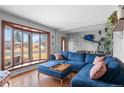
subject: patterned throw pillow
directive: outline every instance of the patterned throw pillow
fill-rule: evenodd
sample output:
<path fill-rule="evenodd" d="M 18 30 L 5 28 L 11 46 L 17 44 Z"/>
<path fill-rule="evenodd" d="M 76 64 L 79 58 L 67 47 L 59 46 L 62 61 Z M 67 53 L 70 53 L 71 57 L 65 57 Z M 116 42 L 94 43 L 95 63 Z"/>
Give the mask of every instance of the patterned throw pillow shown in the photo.
<path fill-rule="evenodd" d="M 90 73 L 90 79 L 98 79 L 102 77 L 106 72 L 107 70 L 106 66 L 104 62 L 100 62 L 96 64 L 91 68 Z"/>
<path fill-rule="evenodd" d="M 63 59 L 61 54 L 55 54 L 55 59 L 58 60 L 62 60 Z"/>
<path fill-rule="evenodd" d="M 96 64 L 100 62 L 104 62 L 104 60 L 105 56 L 100 57 L 99 56 L 95 57 L 95 58 L 93 62 L 93 64 Z"/>

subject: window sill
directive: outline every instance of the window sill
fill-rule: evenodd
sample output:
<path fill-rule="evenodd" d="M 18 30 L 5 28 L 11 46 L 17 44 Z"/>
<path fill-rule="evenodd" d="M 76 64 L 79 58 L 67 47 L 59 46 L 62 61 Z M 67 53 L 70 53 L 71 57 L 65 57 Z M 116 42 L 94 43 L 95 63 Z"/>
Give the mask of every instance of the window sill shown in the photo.
<path fill-rule="evenodd" d="M 47 62 L 47 60 L 43 60 L 39 61 L 35 61 L 28 63 L 26 63 L 15 66 L 8 69 L 5 69 L 9 71 L 15 70 L 21 68 L 22 68 L 33 65 L 41 63 Z"/>

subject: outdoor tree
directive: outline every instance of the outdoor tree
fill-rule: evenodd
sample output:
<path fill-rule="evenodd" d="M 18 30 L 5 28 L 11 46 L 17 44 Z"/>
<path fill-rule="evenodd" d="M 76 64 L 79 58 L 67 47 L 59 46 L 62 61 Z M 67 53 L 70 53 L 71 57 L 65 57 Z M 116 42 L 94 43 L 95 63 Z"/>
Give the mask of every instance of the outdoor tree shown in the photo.
<path fill-rule="evenodd" d="M 16 32 L 15 34 L 15 38 L 16 42 L 21 42 L 21 38 L 19 32 Z"/>

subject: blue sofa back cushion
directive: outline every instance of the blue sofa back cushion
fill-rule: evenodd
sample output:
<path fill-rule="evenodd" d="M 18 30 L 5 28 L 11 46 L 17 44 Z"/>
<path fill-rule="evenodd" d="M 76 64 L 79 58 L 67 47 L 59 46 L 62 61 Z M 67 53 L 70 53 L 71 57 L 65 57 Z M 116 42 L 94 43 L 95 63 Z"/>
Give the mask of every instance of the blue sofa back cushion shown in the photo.
<path fill-rule="evenodd" d="M 69 51 L 61 51 L 60 53 L 62 56 L 64 60 L 68 60 Z"/>
<path fill-rule="evenodd" d="M 68 60 L 75 61 L 79 61 L 84 62 L 85 60 L 85 53 L 79 53 L 73 52 L 69 52 Z"/>
<path fill-rule="evenodd" d="M 85 62 L 88 63 L 92 64 L 96 56 L 99 56 L 97 54 L 93 54 L 87 53 L 86 55 Z"/>
<path fill-rule="evenodd" d="M 117 61 L 111 56 L 105 56 L 104 63 L 105 61 L 105 65 L 106 64 L 111 61 Z"/>
<path fill-rule="evenodd" d="M 55 60 L 55 58 L 56 60 L 55 55 L 50 55 L 49 58 L 49 60 Z"/>
<path fill-rule="evenodd" d="M 111 81 L 117 76 L 115 75 L 118 75 L 120 71 L 120 64 L 116 61 L 113 59 L 114 60 L 110 60 L 110 61 L 106 63 L 107 68 L 107 72 L 106 73 L 101 79 L 104 81 L 112 83 Z"/>

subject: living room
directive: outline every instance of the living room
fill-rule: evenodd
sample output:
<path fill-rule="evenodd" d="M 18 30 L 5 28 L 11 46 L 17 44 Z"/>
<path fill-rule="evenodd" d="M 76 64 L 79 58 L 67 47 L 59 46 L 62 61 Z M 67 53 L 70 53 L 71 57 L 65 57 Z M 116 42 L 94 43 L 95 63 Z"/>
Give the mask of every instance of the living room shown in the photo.
<path fill-rule="evenodd" d="M 7 86 L 16 87 L 123 87 L 124 85 L 124 64 L 123 66 L 124 58 L 124 51 L 123 47 L 124 43 L 123 33 L 124 25 L 124 5 L 61 5 L 25 5 L 0 5 L 0 27 L 1 31 L 0 36 L 0 56 L 0 70 L 1 79 L 0 83 L 1 87 L 9 87 Z M 99 69 L 99 71 L 95 71 Z"/>

